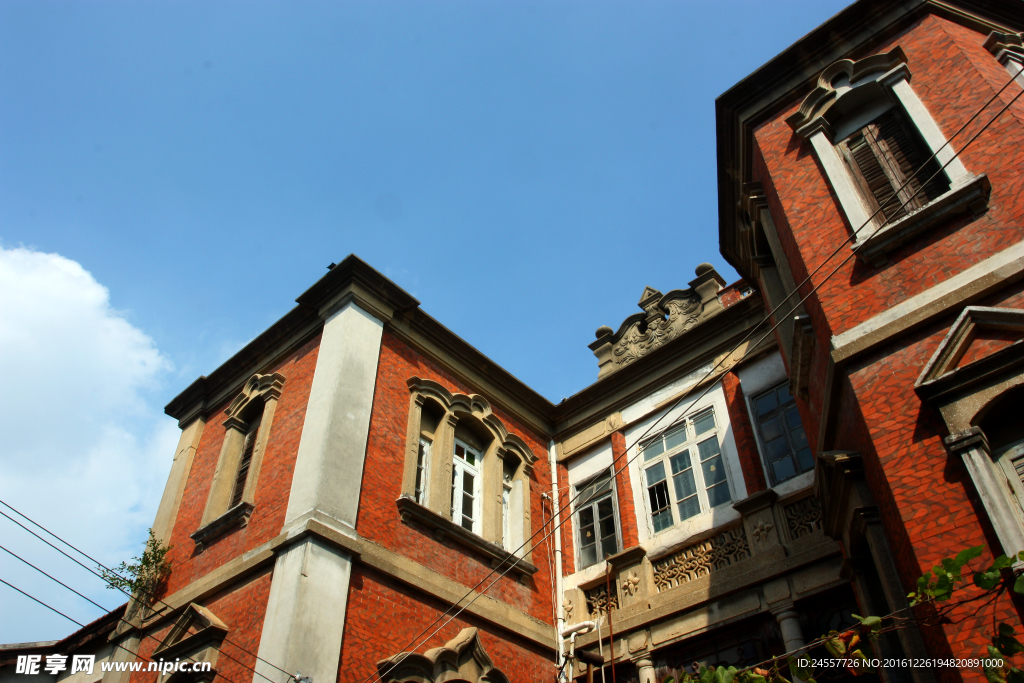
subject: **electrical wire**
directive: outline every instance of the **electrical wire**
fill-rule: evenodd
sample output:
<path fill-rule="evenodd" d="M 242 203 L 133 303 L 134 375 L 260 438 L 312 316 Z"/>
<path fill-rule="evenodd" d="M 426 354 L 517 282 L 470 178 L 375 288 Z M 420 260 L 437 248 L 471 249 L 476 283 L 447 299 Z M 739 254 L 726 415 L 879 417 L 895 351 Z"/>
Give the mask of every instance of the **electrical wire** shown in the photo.
<path fill-rule="evenodd" d="M 102 580 L 109 585 L 114 586 L 108 579 L 69 554 L 48 541 L 44 538 L 16 520 L 0 510 L 0 515 L 17 525 L 27 532 L 46 544 Z M 33 520 L 23 513 L 14 508 L 4 501 L 0 500 L 0 505 L 6 507 L 66 545 L 82 555 L 91 561 L 95 562 L 100 567 L 118 576 L 120 576 L 91 557 Z M 263 678 L 270 683 L 277 683 L 254 668 L 249 667 L 235 657 L 220 648 L 217 648 L 220 653 L 257 675 Z M 135 599 L 131 594 L 119 587 L 113 586 L 131 599 Z M 294 679 L 293 675 L 278 667 L 274 667 L 286 674 L 290 679 Z M 231 644 L 248 654 L 252 655 L 252 653 L 232 643 Z M 169 607 L 171 606 L 161 600 L 161 603 Z M 139 591 L 148 595 L 153 595 L 145 591 Z M 256 658 L 260 661 L 265 661 L 258 657 Z M 13 555 L 9 550 L 7 552 Z M 228 642 L 225 637 L 225 642 Z"/>
<path fill-rule="evenodd" d="M 950 142 L 967 128 L 997 98 L 1017 79 L 1015 75 L 998 91 L 949 138 L 925 160 L 915 172 L 896 190 L 891 197 L 865 220 L 863 224 L 855 230 L 790 293 L 755 326 L 717 363 L 706 373 L 702 379 L 692 385 L 685 391 L 667 408 L 663 410 L 663 414 L 626 448 L 623 453 L 613 459 L 613 468 L 616 461 L 628 454 L 629 450 L 644 440 L 653 428 L 688 396 L 690 391 L 714 377 L 715 370 L 730 357 L 752 336 L 754 331 L 766 322 L 826 264 L 862 230 L 870 225 L 874 218 L 894 199 L 900 201 L 899 194 Z M 507 569 L 499 574 L 483 591 L 475 596 L 439 627 L 410 651 L 409 647 L 414 643 L 435 624 L 446 616 L 450 611 L 475 592 L 498 568 L 493 569 L 461 598 L 430 624 L 405 647 L 401 651 L 407 654 L 418 649 L 467 608 L 482 594 L 486 593 L 494 584 L 515 567 L 513 562 Z M 1023 89 L 1008 102 L 958 151 L 954 152 L 948 160 L 904 202 L 899 203 L 904 206 L 921 192 L 930 180 L 936 177 L 955 159 L 965 150 L 1024 93 Z M 844 265 L 856 256 L 863 244 L 855 246 L 851 253 L 844 259 L 822 280 L 811 289 L 792 309 L 802 304 L 827 281 Z M 657 433 L 662 435 L 689 415 L 685 412 Z M 781 320 L 768 330 L 750 349 L 756 349 L 764 339 L 782 324 Z M 612 480 L 641 454 L 639 450 L 634 456 L 630 457 L 622 467 L 614 470 Z M 559 509 L 559 513 L 565 511 L 579 497 L 579 492 Z M 400 664 L 404 657 L 384 672 L 377 674 L 377 681 Z M 715 384 L 709 383 L 701 394 L 692 403 L 697 403 Z M 542 529 L 532 535 L 516 552 L 526 546 Z M 361 681 L 365 683 L 373 678 L 374 673 Z M 597 494 L 595 493 L 582 505 L 591 502 Z M 735 363 L 742 361 L 746 356 L 746 351 Z M 888 221 L 887 219 L 878 229 L 882 229 Z M 545 538 L 555 531 L 545 533 Z M 568 521 L 567 517 L 559 526 Z"/>
<path fill-rule="evenodd" d="M 86 625 L 78 621 L 58 610 L 50 605 L 35 597 L 23 590 L 18 588 L 10 583 L 0 578 L 0 582 L 21 594 L 27 597 L 50 610 L 60 615 L 82 628 L 85 628 Z M 127 652 L 132 655 L 140 658 L 144 661 L 149 662 L 154 662 L 157 660 L 148 659 L 137 652 L 134 652 L 119 643 L 115 643 L 115 646 Z M 166 643 L 152 635 L 147 634 L 143 636 L 152 639 L 156 641 L 160 644 L 166 646 Z M 232 679 L 228 678 L 222 674 L 218 673 L 218 677 L 219 676 L 229 683 L 235 683 Z M 202 663 L 190 657 L 186 660 L 197 664 Z M 76 593 L 78 592 L 75 591 L 58 580 L 53 579 L 70 590 Z M 123 622 L 125 621 L 123 618 L 119 620 Z M 29 564 L 27 560 L 25 564 Z M 18 559 L 23 559 L 19 557 Z"/>

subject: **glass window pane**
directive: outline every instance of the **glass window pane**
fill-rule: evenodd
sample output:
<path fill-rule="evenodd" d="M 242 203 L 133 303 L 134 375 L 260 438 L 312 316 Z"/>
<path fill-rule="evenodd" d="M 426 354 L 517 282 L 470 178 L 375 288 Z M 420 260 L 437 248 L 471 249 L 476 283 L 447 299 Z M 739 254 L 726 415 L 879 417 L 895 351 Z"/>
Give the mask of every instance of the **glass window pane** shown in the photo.
<path fill-rule="evenodd" d="M 731 498 L 727 484 L 722 483 L 708 489 L 708 493 L 709 505 L 713 508 L 726 503 L 730 502 Z"/>
<path fill-rule="evenodd" d="M 581 564 L 584 568 L 597 562 L 597 557 L 596 544 L 581 546 Z"/>
<path fill-rule="evenodd" d="M 655 484 L 665 479 L 665 474 L 664 463 L 658 463 L 646 469 L 646 477 L 649 485 Z"/>
<path fill-rule="evenodd" d="M 594 534 L 593 529 L 595 520 L 593 507 L 589 506 L 579 509 L 579 515 L 581 539 L 586 543 L 593 542 L 594 538 Z"/>
<path fill-rule="evenodd" d="M 807 439 L 804 431 L 802 427 L 799 427 L 790 433 L 795 449 L 799 449 L 808 445 Z"/>
<path fill-rule="evenodd" d="M 613 508 L 611 498 L 609 497 L 601 501 L 597 505 L 597 515 L 600 520 L 612 519 L 613 515 Z"/>
<path fill-rule="evenodd" d="M 796 474 L 791 458 L 787 457 L 772 463 L 772 466 L 776 483 L 780 483 L 792 477 Z"/>
<path fill-rule="evenodd" d="M 784 438 L 780 438 L 770 442 L 766 445 L 766 449 L 769 462 L 774 461 L 789 456 L 791 452 L 788 441 Z"/>
<path fill-rule="evenodd" d="M 720 455 L 702 462 L 702 469 L 705 482 L 705 486 L 710 487 L 716 484 L 726 481 L 726 474 L 724 464 Z"/>
<path fill-rule="evenodd" d="M 701 461 L 703 461 L 719 455 L 720 453 L 720 447 L 717 438 L 712 438 L 698 444 L 698 449 Z"/>
<path fill-rule="evenodd" d="M 696 435 L 698 436 L 715 428 L 715 421 L 713 411 L 709 411 L 695 418 L 693 422 Z"/>
<path fill-rule="evenodd" d="M 469 531 L 473 531 L 473 520 L 470 518 L 464 515 L 462 519 L 462 526 Z"/>
<path fill-rule="evenodd" d="M 455 455 L 460 458 L 465 460 L 465 450 L 462 445 L 457 443 L 455 447 Z"/>
<path fill-rule="evenodd" d="M 672 526 L 671 511 L 667 508 L 666 509 L 656 514 L 652 515 L 652 523 L 654 530 L 656 533 Z"/>
<path fill-rule="evenodd" d="M 600 524 L 600 532 L 602 539 L 610 537 L 614 537 L 615 533 L 614 519 L 610 518 L 605 519 L 601 519 Z"/>
<path fill-rule="evenodd" d="M 797 458 L 802 472 L 813 469 L 814 465 L 814 460 L 810 449 L 805 447 L 801 449 L 797 452 Z"/>
<path fill-rule="evenodd" d="M 692 469 L 689 469 L 681 473 L 673 476 L 674 486 L 677 500 L 681 500 L 695 494 L 697 489 Z"/>
<path fill-rule="evenodd" d="M 778 405 L 775 393 L 773 390 L 755 399 L 753 404 L 758 415 L 763 415 L 775 409 Z"/>
<path fill-rule="evenodd" d="M 671 450 L 685 443 L 687 439 L 687 435 L 685 426 L 677 430 L 667 436 L 665 440 L 665 450 Z"/>
<path fill-rule="evenodd" d="M 644 446 L 644 460 L 647 461 L 652 459 L 662 454 L 665 451 L 663 439 L 660 438 Z"/>
<path fill-rule="evenodd" d="M 689 450 L 685 450 L 671 457 L 670 460 L 671 470 L 673 474 L 676 474 L 691 467 Z"/>
<path fill-rule="evenodd" d="M 763 437 L 766 442 L 781 437 L 784 433 L 781 417 L 776 417 L 762 423 L 761 428 Z"/>
<path fill-rule="evenodd" d="M 472 518 L 473 512 L 473 500 L 472 496 L 464 494 L 462 500 L 462 513 L 464 517 Z"/>
<path fill-rule="evenodd" d="M 468 472 L 463 472 L 463 490 L 467 493 L 471 495 L 474 493 L 474 476 Z"/>
<path fill-rule="evenodd" d="M 777 389 L 779 404 L 781 405 L 785 405 L 794 401 L 794 399 L 789 392 L 788 388 L 788 384 L 784 384 Z"/>
<path fill-rule="evenodd" d="M 700 506 L 697 496 L 694 495 L 679 502 L 678 506 L 679 515 L 681 520 L 688 519 L 699 514 L 700 512 Z"/>

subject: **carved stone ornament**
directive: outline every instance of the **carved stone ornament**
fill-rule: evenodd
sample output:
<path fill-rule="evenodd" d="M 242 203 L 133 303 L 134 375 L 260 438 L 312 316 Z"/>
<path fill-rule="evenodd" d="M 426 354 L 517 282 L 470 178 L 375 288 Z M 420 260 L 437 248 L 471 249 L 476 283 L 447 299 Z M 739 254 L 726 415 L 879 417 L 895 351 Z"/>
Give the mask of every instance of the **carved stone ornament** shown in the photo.
<path fill-rule="evenodd" d="M 641 581 L 639 576 L 635 570 L 632 570 L 623 580 L 623 590 L 631 596 L 635 595 L 638 592 Z"/>
<path fill-rule="evenodd" d="M 819 498 L 813 496 L 784 507 L 785 515 L 791 538 L 796 539 L 821 530 L 822 526 L 822 510 Z"/>
<path fill-rule="evenodd" d="M 610 599 L 606 588 L 602 585 L 589 590 L 584 591 L 586 599 L 588 613 L 593 617 L 601 616 L 608 613 L 609 609 L 616 610 L 620 608 L 618 595 L 613 592 Z"/>
<path fill-rule="evenodd" d="M 665 295 L 648 287 L 645 291 L 639 305 L 646 311 L 646 316 L 640 315 L 632 316 L 625 321 L 618 335 L 618 340 L 613 343 L 613 359 L 616 365 L 620 367 L 635 361 L 695 326 L 699 321 L 702 308 L 699 297 L 692 293 L 677 290 Z"/>
<path fill-rule="evenodd" d="M 786 121 L 795 132 L 803 137 L 808 137 L 821 125 L 830 126 L 846 100 L 855 101 L 857 97 L 845 97 L 853 91 L 865 86 L 871 88 L 877 79 L 900 67 L 905 68 L 907 59 L 901 48 L 895 47 L 891 52 L 872 55 L 857 61 L 846 59 L 839 60 L 826 67 L 819 76 L 817 85 L 813 91 L 807 95 L 796 112 L 789 116 Z"/>
<path fill-rule="evenodd" d="M 570 598 L 565 598 L 563 601 L 563 607 L 564 621 L 570 623 L 571 623 L 574 604 Z"/>
<path fill-rule="evenodd" d="M 400 653 L 377 663 L 378 676 L 381 683 L 440 683 L 444 681 L 478 683 L 509 683 L 508 677 L 493 665 L 481 642 L 476 628 L 466 628 L 442 647 L 429 650 L 423 654 L 409 653 Z"/>
<path fill-rule="evenodd" d="M 758 521 L 758 524 L 754 527 L 752 532 L 757 542 L 762 542 L 768 539 L 771 531 L 775 528 L 774 524 L 763 519 Z"/>
<path fill-rule="evenodd" d="M 687 547 L 676 553 L 654 563 L 654 580 L 658 592 L 662 592 L 711 573 L 746 559 L 750 557 L 750 549 L 743 528 L 739 527 L 725 532 L 705 541 Z"/>

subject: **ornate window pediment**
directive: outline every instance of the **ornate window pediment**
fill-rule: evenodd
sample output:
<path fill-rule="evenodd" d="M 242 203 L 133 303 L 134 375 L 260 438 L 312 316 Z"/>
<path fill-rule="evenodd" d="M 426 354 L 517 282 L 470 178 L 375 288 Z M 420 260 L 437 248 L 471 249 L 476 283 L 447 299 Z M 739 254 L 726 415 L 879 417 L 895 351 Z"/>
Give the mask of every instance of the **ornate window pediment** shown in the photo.
<path fill-rule="evenodd" d="M 998 375 L 1004 375 L 1016 368 L 1024 368 L 1024 310 L 1017 309 L 968 306 L 963 311 L 926 365 L 914 388 L 923 398 L 932 399 L 949 396 L 980 385 Z"/>
<path fill-rule="evenodd" d="M 211 681 L 216 674 L 215 669 L 220 646 L 229 630 L 226 624 L 209 610 L 195 603 L 190 603 L 176 620 L 168 635 L 152 654 L 155 661 L 165 661 L 179 659 L 191 659 L 197 662 L 210 662 L 211 671 L 198 674 L 189 674 L 189 680 Z M 160 680 L 166 681 L 175 676 L 162 674 Z"/>
<path fill-rule="evenodd" d="M 509 683 L 507 676 L 495 667 L 482 645 L 477 628 L 466 628 L 442 647 L 429 650 L 423 654 L 401 653 L 376 663 L 381 683 L 487 683 Z"/>

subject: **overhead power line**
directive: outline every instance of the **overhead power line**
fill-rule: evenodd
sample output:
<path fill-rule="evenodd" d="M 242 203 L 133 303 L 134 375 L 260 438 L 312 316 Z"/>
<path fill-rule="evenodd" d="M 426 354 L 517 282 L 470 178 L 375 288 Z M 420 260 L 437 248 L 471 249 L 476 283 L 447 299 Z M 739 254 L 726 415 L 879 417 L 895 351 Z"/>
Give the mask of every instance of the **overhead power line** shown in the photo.
<path fill-rule="evenodd" d="M 655 427 L 688 397 L 690 391 L 713 377 L 717 369 L 751 338 L 756 330 L 771 319 L 802 287 L 863 230 L 895 199 L 903 207 L 914 198 L 955 159 L 966 149 L 1023 94 L 1023 90 L 1012 98 L 957 151 L 905 201 L 900 201 L 900 193 L 931 161 L 972 123 L 1017 79 L 1013 76 L 943 144 L 930 155 L 910 177 L 894 192 L 892 197 L 880 206 L 831 253 L 816 267 L 755 326 L 697 382 L 687 389 L 666 408 L 661 416 L 628 446 L 623 453 L 613 459 L 612 466 L 648 436 Z M 479 582 L 400 650 L 405 655 L 383 672 L 374 672 L 363 679 L 362 683 L 375 679 L 379 681 L 402 662 L 410 653 L 415 652 L 516 566 L 514 562 L 503 571 L 481 592 L 473 597 L 473 593 L 497 571 L 497 567 L 490 570 Z M 862 245 L 856 245 L 848 256 L 844 259 L 804 296 L 792 308 L 801 305 L 849 261 L 856 256 Z M 782 324 L 782 320 L 776 323 L 735 362 L 741 362 L 750 349 L 755 349 Z M 420 638 L 466 598 L 472 598 L 425 638 Z M 549 532 L 539 529 L 514 552 L 518 553 L 539 534 L 545 532 L 538 543 L 542 542 L 555 532 L 557 528 Z M 685 411 L 654 435 L 664 434 L 690 415 Z M 613 470 L 613 480 L 640 455 L 639 450 L 636 455 L 628 458 L 623 466 Z M 581 494 L 577 493 L 564 505 L 559 508 L 559 513 L 566 511 Z M 707 385 L 693 403 L 697 402 L 713 388 L 713 383 Z M 585 505 L 597 497 L 595 492 L 581 504 Z M 882 229 L 890 221 L 886 220 L 878 229 Z M 567 516 L 557 527 L 569 521 Z"/>

